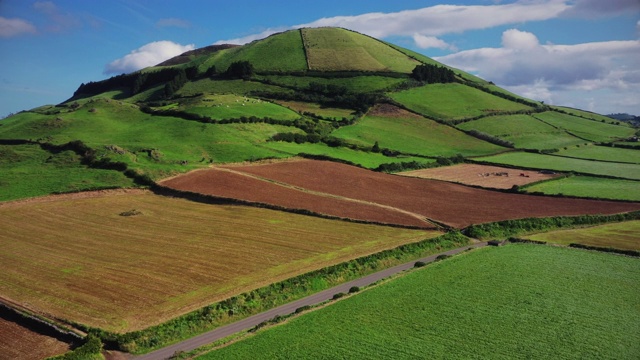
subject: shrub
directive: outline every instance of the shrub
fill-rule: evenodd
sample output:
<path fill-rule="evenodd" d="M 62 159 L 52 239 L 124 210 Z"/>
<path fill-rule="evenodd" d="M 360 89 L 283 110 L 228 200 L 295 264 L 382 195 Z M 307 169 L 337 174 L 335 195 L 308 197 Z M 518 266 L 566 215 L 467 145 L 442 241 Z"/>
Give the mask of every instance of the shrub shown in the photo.
<path fill-rule="evenodd" d="M 414 263 L 414 267 L 417 268 L 418 268 L 426 266 L 426 263 L 422 261 L 418 261 Z"/>
<path fill-rule="evenodd" d="M 338 293 L 337 293 L 333 295 L 332 300 L 336 300 L 341 298 L 345 296 L 346 294 L 342 292 Z"/>
<path fill-rule="evenodd" d="M 355 293 L 360 291 L 360 288 L 357 286 L 353 286 L 349 289 L 349 293 Z"/>

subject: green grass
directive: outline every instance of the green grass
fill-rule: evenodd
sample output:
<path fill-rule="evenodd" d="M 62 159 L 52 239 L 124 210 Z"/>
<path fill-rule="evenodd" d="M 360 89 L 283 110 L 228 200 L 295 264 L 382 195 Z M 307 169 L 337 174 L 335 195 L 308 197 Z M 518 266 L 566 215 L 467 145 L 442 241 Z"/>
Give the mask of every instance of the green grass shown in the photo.
<path fill-rule="evenodd" d="M 640 239 L 638 235 L 640 232 L 640 221 L 630 221 L 618 223 L 608 224 L 584 228 L 553 231 L 549 232 L 532 235 L 525 237 L 528 239 L 556 244 L 567 245 L 573 243 L 601 247 L 610 247 L 618 249 L 631 250 L 640 250 Z"/>
<path fill-rule="evenodd" d="M 605 142 L 614 141 L 620 139 L 625 139 L 633 135 L 635 130 L 627 126 L 622 126 L 599 122 L 600 121 L 589 120 L 578 117 L 555 112 L 543 112 L 545 113 L 535 114 L 534 116 L 552 125 L 570 132 L 581 137 L 592 141 Z"/>
<path fill-rule="evenodd" d="M 447 120 L 470 118 L 502 111 L 508 111 L 527 110 L 531 108 L 528 106 L 500 98 L 477 89 L 456 83 L 450 83 L 448 84 L 431 84 L 407 90 L 389 94 L 391 98 L 401 103 L 410 109 L 429 117 L 438 119 Z"/>
<path fill-rule="evenodd" d="M 276 104 L 258 99 L 243 96 L 228 94 L 223 95 L 209 95 L 198 98 L 196 101 L 186 101 L 177 109 L 190 113 L 206 116 L 216 120 L 229 119 L 234 119 L 254 116 L 260 118 L 264 117 L 281 120 L 294 120 L 300 118 L 300 115 L 291 110 Z"/>
<path fill-rule="evenodd" d="M 565 131 L 557 129 L 540 121 L 529 115 L 505 115 L 501 116 L 492 116 L 473 121 L 468 122 L 458 125 L 459 128 L 466 130 L 477 130 L 503 139 L 512 142 L 517 148 L 538 149 L 550 149 L 580 144 L 584 143 L 584 140 L 577 138 L 566 133 Z"/>
<path fill-rule="evenodd" d="M 640 201 L 640 181 L 612 179 L 583 176 L 574 176 L 540 183 L 525 188 L 527 192 L 541 192 L 547 194 L 561 194 L 571 196 L 621 200 Z"/>
<path fill-rule="evenodd" d="M 278 152 L 255 145 L 264 142 L 274 134 L 280 132 L 301 132 L 295 128 L 261 123 L 251 124 L 207 124 L 170 117 L 149 115 L 142 112 L 134 105 L 102 100 L 86 104 L 74 112 L 50 116 L 28 113 L 7 119 L 6 125 L 0 127 L 0 138 L 16 139 L 49 137 L 49 141 L 60 144 L 79 139 L 97 150 L 99 156 L 107 156 L 116 160 L 127 162 L 131 168 L 140 169 L 156 178 L 205 166 L 211 162 L 222 163 L 249 160 L 267 157 L 283 157 Z M 104 148 L 113 144 L 125 150 L 127 154 L 119 155 Z M 148 156 L 148 149 L 155 149 L 159 155 L 155 159 Z M 93 107 L 96 111 L 90 112 Z"/>
<path fill-rule="evenodd" d="M 565 150 L 563 148 L 556 154 L 564 156 L 604 161 L 620 162 L 640 164 L 640 150 L 629 149 L 601 146 L 582 146 L 578 147 L 572 147 Z"/>
<path fill-rule="evenodd" d="M 301 30 L 309 64 L 311 70 L 335 71 L 348 70 L 371 71 L 389 71 L 409 73 L 420 63 L 393 48 L 373 38 L 344 29 L 332 28 L 306 28 Z"/>
<path fill-rule="evenodd" d="M 353 117 L 354 111 L 350 109 L 336 108 L 325 107 L 319 104 L 315 103 L 302 102 L 294 101 L 277 101 L 277 103 L 281 105 L 294 110 L 299 113 L 310 112 L 318 116 L 340 120 L 344 118 L 348 119 Z"/>
<path fill-rule="evenodd" d="M 283 86 L 294 87 L 298 89 L 307 89 L 310 83 L 317 83 L 325 85 L 334 85 L 344 87 L 350 92 L 356 93 L 382 91 L 397 85 L 405 81 L 407 79 L 381 76 L 362 76 L 343 78 L 328 78 L 304 76 L 279 76 L 272 75 L 268 76 L 260 76 L 259 78 L 271 81 L 274 84 Z"/>
<path fill-rule="evenodd" d="M 290 92 L 291 91 L 277 86 L 262 84 L 264 83 L 241 80 L 220 80 L 203 79 L 187 83 L 178 91 L 178 95 L 186 97 L 202 94 L 231 94 L 246 95 L 254 91 L 266 91 L 274 93 Z"/>
<path fill-rule="evenodd" d="M 199 359 L 293 358 L 298 359 L 339 358 L 352 359 L 481 358 L 503 359 L 524 358 L 551 358 L 574 359 L 597 358 L 635 359 L 640 351 L 638 340 L 640 336 L 640 299 L 637 295 L 640 278 L 638 259 L 580 250 L 533 245 L 510 245 L 497 248 L 486 248 L 452 258 L 413 272 L 323 308 L 292 319 L 284 324 L 260 331 L 255 335 L 200 357 Z"/>
<path fill-rule="evenodd" d="M 567 112 L 569 114 L 582 117 L 589 119 L 595 120 L 599 122 L 605 119 L 605 123 L 614 123 L 618 121 L 606 116 L 591 112 L 573 108 L 558 106 L 552 106 L 552 108 L 557 109 L 561 111 Z"/>
<path fill-rule="evenodd" d="M 372 169 L 376 168 L 381 164 L 389 163 L 408 162 L 415 161 L 421 163 L 431 163 L 435 160 L 416 157 L 387 157 L 379 153 L 374 153 L 355 150 L 343 147 L 330 147 L 322 143 L 314 144 L 308 143 L 300 144 L 284 142 L 269 142 L 264 145 L 265 147 L 283 152 L 291 155 L 291 156 L 303 153 L 317 155 L 322 155 L 349 161 L 364 167 Z"/>
<path fill-rule="evenodd" d="M 367 116 L 361 119 L 354 125 L 343 127 L 333 132 L 332 135 L 360 145 L 371 147 L 378 140 L 380 148 L 387 148 L 413 154 L 429 156 L 452 156 L 458 154 L 469 156 L 495 153 L 501 151 L 503 148 L 480 140 L 467 135 L 460 131 L 428 119 L 412 115 L 407 113 L 407 116 L 397 117 Z"/>
<path fill-rule="evenodd" d="M 262 40 L 250 43 L 244 46 L 231 49 L 214 54 L 206 60 L 203 67 L 208 67 L 215 65 L 218 72 L 225 72 L 231 63 L 238 61 L 248 61 L 252 63 L 256 71 L 303 71 L 307 69 L 307 64 L 300 32 L 298 29 L 272 35 Z"/>
<path fill-rule="evenodd" d="M 583 173 L 598 175 L 604 175 L 636 180 L 640 180 L 640 165 L 634 164 L 612 163 L 603 162 L 580 159 L 565 158 L 557 156 L 520 152 L 513 152 L 487 157 L 482 157 L 474 159 L 496 164 L 501 164 L 539 169 L 545 169 L 568 172 L 573 171 Z"/>
<path fill-rule="evenodd" d="M 112 187 L 134 187 L 133 181 L 117 171 L 94 169 L 88 168 L 80 164 L 80 158 L 75 153 L 68 151 L 52 154 L 36 145 L 0 145 L 0 201 L 12 200 L 30 197 L 47 195 L 56 192 L 71 192 Z"/>

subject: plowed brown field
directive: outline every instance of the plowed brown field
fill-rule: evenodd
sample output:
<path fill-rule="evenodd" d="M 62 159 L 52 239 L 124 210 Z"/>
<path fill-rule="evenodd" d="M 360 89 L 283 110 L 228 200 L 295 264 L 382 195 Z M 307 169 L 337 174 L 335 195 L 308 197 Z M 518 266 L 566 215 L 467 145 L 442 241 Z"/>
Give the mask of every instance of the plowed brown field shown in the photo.
<path fill-rule="evenodd" d="M 472 224 L 519 218 L 590 214 L 609 214 L 640 210 L 640 203 L 627 203 L 578 199 L 555 198 L 505 193 L 471 188 L 461 185 L 434 180 L 412 178 L 379 173 L 333 162 L 308 160 L 302 160 L 260 165 L 240 166 L 228 166 L 235 172 L 271 180 L 308 191 L 315 195 L 303 204 L 304 208 L 316 211 L 316 202 L 322 198 L 318 193 L 353 199 L 418 214 L 454 227 L 462 228 Z M 268 182 L 238 181 L 226 187 L 207 184 L 223 171 L 212 169 L 192 173 L 166 181 L 164 185 L 181 189 L 228 197 L 250 198 L 275 204 L 282 204 L 289 200 L 281 198 L 279 194 L 267 192 Z M 356 218 L 366 218 L 370 215 L 352 209 L 360 215 Z M 332 211 L 333 206 L 326 209 Z"/>
<path fill-rule="evenodd" d="M 520 186 L 539 181 L 551 179 L 560 175 L 543 174 L 537 171 L 513 169 L 493 166 L 474 164 L 459 164 L 451 166 L 417 170 L 404 172 L 397 174 L 405 176 L 448 181 L 490 188 L 505 189 L 510 189 L 515 185 Z"/>
<path fill-rule="evenodd" d="M 70 350 L 70 345 L 51 337 L 34 332 L 16 323 L 0 317 L 0 359 L 9 359 L 38 360 L 65 353 Z"/>

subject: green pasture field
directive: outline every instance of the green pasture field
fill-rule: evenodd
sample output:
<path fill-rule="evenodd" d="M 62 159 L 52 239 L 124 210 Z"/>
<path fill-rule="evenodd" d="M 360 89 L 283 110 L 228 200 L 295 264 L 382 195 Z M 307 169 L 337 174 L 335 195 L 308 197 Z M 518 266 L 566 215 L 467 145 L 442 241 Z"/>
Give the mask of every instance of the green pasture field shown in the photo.
<path fill-rule="evenodd" d="M 380 148 L 387 148 L 407 153 L 428 156 L 452 156 L 458 154 L 466 156 L 477 156 L 485 154 L 497 153 L 504 148 L 475 138 L 451 127 L 439 124 L 434 121 L 407 113 L 407 116 L 397 117 L 367 116 L 361 119 L 354 125 L 342 127 L 333 132 L 333 136 L 344 139 L 356 144 L 370 147 L 378 140 Z"/>
<path fill-rule="evenodd" d="M 563 149 L 556 153 L 558 155 L 586 159 L 605 161 L 629 163 L 640 164 L 640 150 L 600 146 L 590 145 L 588 146 L 572 147 L 565 150 Z"/>
<path fill-rule="evenodd" d="M 408 162 L 415 161 L 424 164 L 432 163 L 436 160 L 417 157 L 387 157 L 380 153 L 367 152 L 363 151 L 355 150 L 345 147 L 330 147 L 321 143 L 314 144 L 310 143 L 306 143 L 300 144 L 284 142 L 267 142 L 264 146 L 274 150 L 284 152 L 293 156 L 302 153 L 327 156 L 348 161 L 373 170 L 382 164 L 391 163 Z"/>
<path fill-rule="evenodd" d="M 336 120 L 340 120 L 344 118 L 348 119 L 353 117 L 355 111 L 350 109 L 337 108 L 325 107 L 319 104 L 315 103 L 302 102 L 294 101 L 284 101 L 278 100 L 273 102 L 275 102 L 283 106 L 291 109 L 299 113 L 310 112 L 318 116 L 321 116 L 325 118 L 331 118 Z"/>
<path fill-rule="evenodd" d="M 122 332 L 142 329 L 226 298 L 311 271 L 369 254 L 437 236 L 440 232 L 402 229 L 331 220 L 251 207 L 209 205 L 144 193 L 128 193 L 80 199 L 65 198 L 55 201 L 0 205 L 0 261 L 6 271 L 0 272 L 0 295 L 57 317 L 111 331 Z M 128 216 L 120 215 L 134 210 L 139 214 Z"/>
<path fill-rule="evenodd" d="M 390 71 L 410 73 L 419 63 L 384 43 L 380 41 L 346 29 L 330 28 L 305 28 L 301 30 L 304 45 L 306 49 L 310 70 L 338 71 L 345 70 L 374 71 Z"/>
<path fill-rule="evenodd" d="M 540 121 L 529 115 L 517 114 L 513 115 L 491 116 L 472 121 L 459 124 L 458 127 L 465 130 L 475 130 L 495 136 L 511 142 L 518 148 L 537 149 L 550 149 L 580 144 L 584 143 L 584 140 L 577 138 L 566 133 L 565 131 L 557 129 Z"/>
<path fill-rule="evenodd" d="M 66 151 L 55 154 L 42 150 L 38 145 L 0 145 L 0 201 L 4 201 L 46 195 L 56 192 L 71 192 L 116 187 L 134 187 L 132 180 L 124 176 L 121 172 L 110 170 L 92 169 L 80 164 L 80 157 L 71 151 Z"/>
<path fill-rule="evenodd" d="M 471 87 L 456 83 L 451 83 L 447 84 L 431 84 L 423 86 L 389 94 L 391 98 L 401 103 L 410 109 L 429 117 L 438 119 L 447 120 L 461 119 L 490 114 L 495 112 L 506 111 L 529 110 L 528 106 L 507 100 L 501 98 Z"/>
<path fill-rule="evenodd" d="M 238 61 L 248 61 L 252 63 L 256 71 L 303 71 L 307 69 L 307 64 L 301 36 L 299 29 L 276 34 L 256 42 L 250 43 L 242 47 L 235 48 L 216 54 L 205 61 L 206 67 L 215 65 L 218 72 L 225 72 L 231 63 Z"/>
<path fill-rule="evenodd" d="M 592 358 L 635 359 L 640 351 L 640 344 L 636 341 L 640 336 L 640 299 L 637 295 L 640 278 L 638 259 L 595 252 L 538 245 L 518 244 L 499 247 L 484 248 L 445 260 L 388 281 L 330 305 L 294 318 L 281 325 L 260 330 L 256 334 L 199 357 L 203 360 L 222 359 L 264 359 L 287 358 L 304 359 L 333 358 L 356 359 L 482 358 L 501 359 L 526 358 L 536 359 L 545 358 L 579 359 Z"/>
<path fill-rule="evenodd" d="M 247 124 L 209 124 L 163 116 L 153 116 L 142 112 L 134 105 L 102 100 L 87 103 L 74 112 L 50 116 L 30 113 L 19 114 L 6 120 L 6 124 L 0 127 L 0 138 L 12 139 L 49 138 L 51 143 L 60 144 L 79 139 L 98 151 L 98 155 L 125 161 L 133 168 L 142 170 L 154 177 L 160 177 L 205 166 L 212 162 L 223 163 L 251 160 L 268 157 L 283 157 L 279 153 L 256 145 L 264 142 L 278 132 L 301 132 L 300 129 L 263 123 Z M 129 156 L 122 159 L 116 154 L 104 148 L 113 144 L 125 150 Z M 152 159 L 147 152 L 152 148 L 159 155 Z M 94 107 L 96 112 L 90 112 Z"/>
<path fill-rule="evenodd" d="M 543 169 L 566 172 L 572 171 L 589 174 L 612 176 L 628 179 L 636 180 L 640 180 L 640 164 L 611 163 L 580 159 L 576 159 L 557 156 L 522 152 L 511 152 L 493 156 L 476 158 L 473 160 L 483 161 L 496 164 L 502 164 L 520 167 Z"/>
<path fill-rule="evenodd" d="M 230 94 L 247 95 L 254 91 L 267 91 L 273 93 L 286 93 L 292 91 L 278 86 L 264 84 L 259 82 L 240 80 L 222 80 L 202 79 L 186 83 L 177 93 L 180 96 L 188 97 L 200 94 Z"/>
<path fill-rule="evenodd" d="M 620 139 L 625 139 L 633 135 L 635 130 L 627 126 L 615 125 L 608 123 L 603 123 L 599 121 L 589 120 L 578 117 L 555 112 L 548 111 L 539 114 L 535 114 L 534 116 L 552 125 L 568 131 L 583 138 L 599 142 L 608 142 Z"/>
<path fill-rule="evenodd" d="M 581 176 L 571 176 L 573 177 L 562 178 L 525 187 L 526 192 L 541 192 L 545 194 L 560 194 L 572 196 L 607 199 L 621 200 L 640 201 L 640 181 L 601 178 L 597 177 Z"/>
<path fill-rule="evenodd" d="M 614 123 L 618 121 L 606 116 L 591 112 L 573 108 L 560 106 L 552 106 L 552 108 L 560 110 L 576 116 L 584 117 L 585 118 L 595 120 L 599 122 L 605 119 L 605 123 Z"/>
<path fill-rule="evenodd" d="M 269 75 L 267 76 L 260 76 L 257 78 L 268 80 L 275 84 L 283 86 L 294 87 L 300 89 L 307 89 L 311 83 L 317 83 L 325 85 L 334 85 L 344 87 L 350 92 L 355 93 L 370 92 L 381 91 L 400 84 L 407 80 L 403 78 L 398 78 L 372 75 L 368 76 L 363 76 L 339 78 L 328 78 L 305 76 L 281 76 Z"/>
<path fill-rule="evenodd" d="M 533 235 L 526 236 L 527 239 L 546 242 L 555 244 L 568 245 L 572 243 L 577 243 L 585 245 L 601 247 L 608 247 L 627 250 L 640 250 L 640 221 L 630 221 L 618 223 L 608 224 L 584 228 L 552 231 Z"/>
<path fill-rule="evenodd" d="M 260 99 L 230 94 L 223 95 L 207 95 L 200 98 L 195 101 L 186 101 L 178 107 L 184 111 L 209 117 L 216 120 L 229 119 L 234 119 L 254 116 L 260 118 L 266 117 L 281 120 L 295 120 L 300 118 L 301 116 L 295 112 L 282 106 L 266 101 Z"/>

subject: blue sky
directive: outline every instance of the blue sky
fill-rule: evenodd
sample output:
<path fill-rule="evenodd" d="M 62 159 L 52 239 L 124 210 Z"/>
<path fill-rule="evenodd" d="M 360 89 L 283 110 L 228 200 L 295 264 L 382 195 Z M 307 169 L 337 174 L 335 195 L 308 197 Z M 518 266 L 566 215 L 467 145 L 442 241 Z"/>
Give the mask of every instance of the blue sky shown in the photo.
<path fill-rule="evenodd" d="M 281 0 L 196 1 L 188 0 L 54 0 L 50 1 L 0 0 L 0 116 L 46 104 L 60 103 L 71 96 L 80 83 L 94 81 L 155 64 L 184 51 L 217 43 L 245 43 L 279 31 L 305 26 L 340 26 L 371 35 L 417 51 L 452 66 L 469 71 L 519 94 L 548 103 L 576 107 L 601 113 L 626 112 L 640 116 L 640 0 L 533 0 L 511 1 L 325 0 L 319 1 Z"/>

